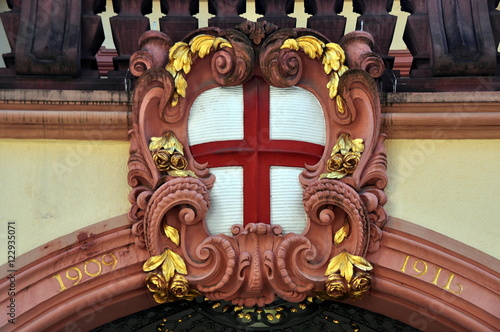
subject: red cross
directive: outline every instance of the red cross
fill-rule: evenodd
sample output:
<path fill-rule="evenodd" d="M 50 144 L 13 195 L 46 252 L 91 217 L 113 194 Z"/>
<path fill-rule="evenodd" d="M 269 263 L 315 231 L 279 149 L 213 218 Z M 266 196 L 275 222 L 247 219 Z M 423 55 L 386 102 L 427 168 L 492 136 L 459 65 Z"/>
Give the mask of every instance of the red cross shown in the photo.
<path fill-rule="evenodd" d="M 312 165 L 318 162 L 323 152 L 324 146 L 306 142 L 283 140 L 269 140 L 269 107 L 270 103 L 269 92 L 269 85 L 261 78 L 255 77 L 243 85 L 244 101 L 244 140 L 212 142 L 191 146 L 192 154 L 197 161 L 203 163 L 208 162 L 208 167 L 243 166 L 244 206 L 244 224 L 255 223 L 270 223 L 270 166 L 278 166 L 303 167 L 305 163 Z"/>

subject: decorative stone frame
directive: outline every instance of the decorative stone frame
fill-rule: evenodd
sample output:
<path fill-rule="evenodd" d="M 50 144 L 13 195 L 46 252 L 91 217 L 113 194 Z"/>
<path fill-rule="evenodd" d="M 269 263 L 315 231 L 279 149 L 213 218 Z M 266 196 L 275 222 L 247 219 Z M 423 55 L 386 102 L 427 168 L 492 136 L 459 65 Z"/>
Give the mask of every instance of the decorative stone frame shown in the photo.
<path fill-rule="evenodd" d="M 378 249 L 382 228 L 387 219 L 383 206 L 387 200 L 383 190 L 387 183 L 384 135 L 380 133 L 381 118 L 378 91 L 373 79 L 384 72 L 382 60 L 371 49 L 373 41 L 368 33 L 358 31 L 345 36 L 342 41 L 350 69 L 345 68 L 343 51 L 324 37 L 308 29 L 279 29 L 271 24 L 246 22 L 239 26 L 239 30 L 210 28 L 200 29 L 186 37 L 186 43 L 172 44 L 166 35 L 153 31 L 146 33 L 141 40 L 141 50 L 132 55 L 130 67 L 133 74 L 139 76 L 135 89 L 132 118 L 133 128 L 130 132 L 129 184 L 133 187 L 130 197 L 132 207 L 129 215 L 137 244 L 147 249 L 151 257 L 144 265 L 149 288 L 159 303 L 188 296 L 188 285 L 212 300 L 229 300 L 238 305 L 249 306 L 270 304 L 278 296 L 288 301 L 299 302 L 312 295 L 324 298 L 359 298 L 369 289 L 371 265 L 363 257 Z M 196 162 L 188 145 L 187 122 L 191 105 L 202 92 L 214 87 L 240 85 L 253 76 L 261 76 L 271 85 L 277 87 L 299 86 L 311 92 L 318 100 L 324 110 L 326 127 L 326 142 L 321 159 L 316 165 L 307 166 L 300 177 L 304 192 L 304 207 L 309 220 L 304 234 L 282 234 L 280 225 L 254 224 L 232 227 L 232 236 L 208 234 L 204 219 L 210 204 L 210 189 L 216 180 L 207 167 Z M 164 135 L 177 138 L 187 165 L 176 175 L 156 166 L 150 150 L 150 142 Z M 331 167 L 333 157 L 345 158 L 350 152 L 354 165 Z M 183 278 L 185 290 L 174 295 L 172 287 L 175 278 Z M 356 285 L 360 282 L 364 285 L 361 289 Z"/>

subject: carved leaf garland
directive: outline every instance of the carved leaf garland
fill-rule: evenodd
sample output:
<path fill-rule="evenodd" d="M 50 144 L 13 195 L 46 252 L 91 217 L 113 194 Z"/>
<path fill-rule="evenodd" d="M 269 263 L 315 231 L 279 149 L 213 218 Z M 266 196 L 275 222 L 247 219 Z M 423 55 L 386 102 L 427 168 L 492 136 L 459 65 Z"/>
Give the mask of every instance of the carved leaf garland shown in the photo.
<path fill-rule="evenodd" d="M 280 49 L 288 48 L 296 51 L 301 50 L 312 59 L 321 58 L 325 73 L 330 75 L 330 79 L 326 86 L 329 91 L 329 99 L 336 99 L 337 108 L 340 113 L 345 113 L 345 106 L 341 96 L 338 95 L 338 89 L 340 78 L 348 69 L 348 67 L 344 65 L 345 59 L 345 53 L 341 46 L 335 43 L 328 43 L 326 44 L 314 36 L 302 36 L 295 39 L 286 39 Z"/>
<path fill-rule="evenodd" d="M 364 271 L 368 271 L 373 269 L 372 265 L 364 258 L 360 256 L 352 255 L 344 250 L 340 254 L 336 256 L 331 259 L 325 272 L 325 277 L 336 273 L 340 270 L 340 275 L 345 278 L 348 283 L 350 283 L 354 272 L 354 267 Z"/>
<path fill-rule="evenodd" d="M 169 52 L 169 62 L 166 67 L 166 70 L 174 77 L 175 89 L 171 104 L 173 107 L 177 105 L 179 96 L 185 98 L 187 86 L 187 82 L 182 73 L 187 74 L 191 71 L 191 66 L 193 62 L 193 58 L 196 54 L 199 58 L 203 58 L 213 50 L 226 47 L 231 48 L 233 47 L 227 39 L 204 34 L 196 35 L 189 43 L 182 42 L 178 42 L 172 46 Z"/>
<path fill-rule="evenodd" d="M 161 255 L 153 256 L 148 259 L 143 265 L 143 271 L 147 272 L 153 270 L 157 268 L 164 262 L 167 257 L 168 253 L 167 251 L 164 251 Z"/>

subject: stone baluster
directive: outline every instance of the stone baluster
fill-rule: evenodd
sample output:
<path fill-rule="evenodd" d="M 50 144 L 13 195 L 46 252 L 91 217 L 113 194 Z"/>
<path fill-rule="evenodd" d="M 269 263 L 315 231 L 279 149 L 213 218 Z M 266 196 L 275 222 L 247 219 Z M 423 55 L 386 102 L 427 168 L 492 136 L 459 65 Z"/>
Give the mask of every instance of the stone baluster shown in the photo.
<path fill-rule="evenodd" d="M 96 15 L 106 10 L 106 0 L 82 0 L 82 13 L 81 50 L 81 61 L 82 75 L 89 76 L 87 75 L 98 76 L 97 63 L 95 56 L 105 39 L 103 25 L 100 16 Z"/>
<path fill-rule="evenodd" d="M 294 9 L 294 0 L 255 0 L 256 9 L 256 13 L 259 14 L 264 15 L 264 17 L 258 19 L 258 21 L 266 21 L 276 25 L 280 28 L 294 28 L 296 24 L 296 18 L 289 17 L 287 14 L 293 13 Z"/>
<path fill-rule="evenodd" d="M 125 71 L 128 69 L 130 56 L 139 49 L 139 38 L 144 32 L 150 29 L 149 19 L 143 15 L 151 13 L 152 9 L 152 0 L 113 0 L 113 4 L 114 12 L 119 15 L 110 18 L 110 23 L 112 31 L 113 39 L 118 55 L 113 60 L 115 70 L 120 71 Z M 118 74 L 118 77 L 124 73 L 114 73 L 110 72 L 110 75 Z"/>
<path fill-rule="evenodd" d="M 353 0 L 353 4 L 354 12 L 361 14 L 357 19 L 356 29 L 369 32 L 373 36 L 375 43 L 375 52 L 381 55 L 386 62 L 388 67 L 393 68 L 394 58 L 388 55 L 389 49 L 392 42 L 396 24 L 397 17 L 388 13 L 392 10 L 393 2 L 395 0 Z"/>
<path fill-rule="evenodd" d="M 499 5 L 500 4 L 500 0 L 488 0 L 488 4 L 491 23 L 492 28 L 495 41 L 495 44 L 497 48 L 500 42 L 500 11 L 496 9 Z"/>
<path fill-rule="evenodd" d="M 499 5 L 500 4 L 500 0 L 489 0 L 488 3 L 491 23 L 493 35 L 494 36 L 495 44 L 497 51 L 500 41 L 500 11 L 496 9 Z M 500 77 L 500 53 L 497 53 L 497 63 L 495 75 Z"/>
<path fill-rule="evenodd" d="M 8 7 L 12 10 L 6 12 L 0 13 L 0 17 L 3 24 L 4 28 L 11 50 L 9 53 L 3 54 L 3 58 L 7 68 L 14 68 L 15 49 L 19 27 L 20 18 L 21 0 L 7 0 Z"/>
<path fill-rule="evenodd" d="M 23 75 L 66 76 L 78 77 L 80 70 L 80 47 L 81 25 L 81 0 L 68 0 L 64 1 L 54 0 L 26 0 L 21 2 L 21 6 L 19 22 L 19 29 L 15 46 L 15 66 L 16 74 Z"/>
<path fill-rule="evenodd" d="M 494 74 L 496 67 L 496 60 L 497 54 L 495 41 L 490 18 L 490 12 L 488 6 L 488 0 L 457 0 L 453 1 L 427 1 L 427 7 L 429 18 L 429 30 L 432 42 L 431 65 L 433 76 L 485 76 Z"/>
<path fill-rule="evenodd" d="M 347 19 L 343 16 L 337 14 L 343 11 L 344 0 L 304 0 L 305 13 L 313 15 L 307 19 L 307 27 L 315 30 L 321 33 L 334 42 L 338 42 L 344 34 Z"/>
<path fill-rule="evenodd" d="M 209 13 L 217 16 L 208 20 L 208 25 L 222 28 L 229 29 L 233 28 L 246 20 L 238 15 L 245 13 L 246 9 L 246 0 L 208 0 Z"/>
<path fill-rule="evenodd" d="M 407 46 L 413 57 L 413 60 L 410 72 L 410 77 L 428 77 L 432 76 L 430 65 L 430 55 L 432 43 L 430 37 L 426 0 L 401 0 L 401 9 L 411 14 L 408 18 L 404 32 L 403 39 Z"/>
<path fill-rule="evenodd" d="M 198 28 L 198 19 L 192 16 L 199 12 L 199 4 L 198 0 L 161 0 L 161 12 L 168 15 L 160 18 L 160 30 L 169 36 L 174 43 L 181 40 L 190 32 Z"/>

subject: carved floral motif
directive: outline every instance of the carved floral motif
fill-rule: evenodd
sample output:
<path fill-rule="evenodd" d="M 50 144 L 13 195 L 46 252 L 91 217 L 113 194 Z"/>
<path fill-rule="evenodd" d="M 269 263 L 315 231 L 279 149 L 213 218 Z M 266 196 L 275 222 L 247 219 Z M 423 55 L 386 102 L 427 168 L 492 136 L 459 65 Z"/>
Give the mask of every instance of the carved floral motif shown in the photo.
<path fill-rule="evenodd" d="M 325 283 L 325 292 L 320 292 L 316 295 L 322 299 L 343 299 L 348 296 L 352 299 L 360 299 L 369 290 L 371 282 L 371 276 L 366 272 L 358 272 L 354 273 L 355 270 L 369 271 L 373 269 L 372 265 L 367 260 L 362 257 L 349 254 L 347 251 L 342 251 L 341 253 L 331 259 L 325 272 L 327 279 Z"/>
<path fill-rule="evenodd" d="M 241 23 L 237 28 L 244 33 L 252 40 L 255 45 L 259 45 L 268 35 L 278 30 L 278 26 L 268 22 L 264 21 L 254 22 L 250 21 L 246 21 Z"/>
<path fill-rule="evenodd" d="M 331 155 L 327 162 L 327 169 L 328 173 L 321 174 L 320 178 L 339 179 L 345 177 L 345 176 L 354 172 L 358 165 L 364 148 L 363 139 L 356 139 L 352 140 L 348 134 L 343 133 L 340 136 L 332 150 Z"/>
<path fill-rule="evenodd" d="M 172 132 L 167 132 L 161 137 L 152 137 L 149 146 L 150 152 L 151 150 L 153 160 L 157 168 L 161 172 L 165 172 L 172 176 L 189 176 L 196 177 L 195 173 L 189 170 L 186 170 L 188 163 L 184 155 L 182 144 L 178 140 Z"/>
<path fill-rule="evenodd" d="M 387 184 L 384 136 L 379 134 L 380 122 L 380 108 L 377 89 L 371 77 L 360 69 L 349 70 L 343 64 L 346 56 L 337 44 L 330 43 L 314 31 L 303 29 L 286 29 L 275 31 L 271 25 L 245 23 L 238 30 L 202 29 L 190 35 L 189 40 L 162 49 L 147 45 L 142 49 L 169 53 L 166 69 L 156 66 L 141 72 L 134 91 L 129 169 L 130 198 L 132 205 L 129 214 L 137 244 L 147 250 L 151 256 L 144 264 L 147 286 L 158 303 L 191 297 L 201 294 L 212 300 L 227 300 L 238 306 L 264 306 L 274 301 L 276 297 L 298 303 L 311 296 L 340 299 L 347 298 L 358 299 L 370 290 L 372 265 L 364 257 L 378 248 L 383 227 L 387 217 L 383 207 L 387 199 L 383 190 Z M 282 87 L 298 85 L 311 91 L 318 99 L 324 111 L 327 139 L 321 159 L 314 165 L 306 165 L 299 179 L 304 189 L 303 201 L 309 224 L 303 234 L 283 233 L 280 226 L 260 223 L 232 226 L 232 236 L 208 233 L 204 218 L 210 206 L 210 190 L 216 180 L 207 167 L 196 162 L 188 145 L 187 121 L 191 104 L 198 95 L 208 88 L 242 84 L 253 75 L 262 76 L 271 86 Z M 355 49 L 355 42 L 360 38 L 349 44 L 350 50 Z"/>

